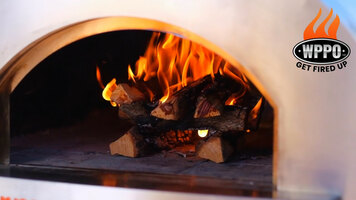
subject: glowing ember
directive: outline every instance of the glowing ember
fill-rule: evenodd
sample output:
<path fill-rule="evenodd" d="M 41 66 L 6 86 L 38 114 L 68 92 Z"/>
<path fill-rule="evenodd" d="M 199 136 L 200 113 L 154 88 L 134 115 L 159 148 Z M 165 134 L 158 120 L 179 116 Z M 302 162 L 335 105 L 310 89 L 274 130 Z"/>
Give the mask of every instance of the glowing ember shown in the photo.
<path fill-rule="evenodd" d="M 198 135 L 203 138 L 207 136 L 208 135 L 208 131 L 210 130 L 198 130 Z"/>

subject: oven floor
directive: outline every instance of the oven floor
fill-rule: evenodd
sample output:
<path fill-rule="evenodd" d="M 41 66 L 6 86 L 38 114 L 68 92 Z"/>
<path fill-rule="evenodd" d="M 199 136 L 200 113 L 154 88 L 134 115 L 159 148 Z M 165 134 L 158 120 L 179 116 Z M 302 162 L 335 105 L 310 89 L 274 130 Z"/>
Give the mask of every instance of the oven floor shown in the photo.
<path fill-rule="evenodd" d="M 272 155 L 236 155 L 227 162 L 222 164 L 217 164 L 206 160 L 193 157 L 189 157 L 185 158 L 181 155 L 175 152 L 162 152 L 149 156 L 137 158 L 130 158 L 119 156 L 110 156 L 108 144 L 115 140 L 129 128 L 126 122 L 120 121 L 117 117 L 115 112 L 109 111 L 95 111 L 89 115 L 86 119 L 81 122 L 71 126 L 51 129 L 13 138 L 11 145 L 11 164 L 20 165 L 34 165 L 60 167 L 79 168 L 111 170 L 164 174 L 183 175 L 189 175 L 232 180 L 244 185 L 248 188 L 256 188 L 270 190 L 272 189 Z"/>

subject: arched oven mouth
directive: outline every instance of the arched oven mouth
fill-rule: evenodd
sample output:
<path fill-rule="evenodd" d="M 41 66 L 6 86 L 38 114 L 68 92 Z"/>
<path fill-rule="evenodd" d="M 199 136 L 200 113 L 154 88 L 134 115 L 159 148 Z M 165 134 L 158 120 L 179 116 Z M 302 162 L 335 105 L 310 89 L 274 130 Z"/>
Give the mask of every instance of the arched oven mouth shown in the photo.
<path fill-rule="evenodd" d="M 159 174 L 163 176 L 182 176 L 206 178 L 216 181 L 231 181 L 239 182 L 233 188 L 253 190 L 257 188 L 268 193 L 272 188 L 273 109 L 244 73 L 224 59 L 212 50 L 179 35 L 161 32 L 131 30 L 105 33 L 85 38 L 62 48 L 49 56 L 29 72 L 11 94 L 10 102 L 11 164 L 51 168 L 62 168 L 96 170 L 108 170 L 112 172 L 148 173 Z M 108 181 L 105 175 L 102 182 Z"/>

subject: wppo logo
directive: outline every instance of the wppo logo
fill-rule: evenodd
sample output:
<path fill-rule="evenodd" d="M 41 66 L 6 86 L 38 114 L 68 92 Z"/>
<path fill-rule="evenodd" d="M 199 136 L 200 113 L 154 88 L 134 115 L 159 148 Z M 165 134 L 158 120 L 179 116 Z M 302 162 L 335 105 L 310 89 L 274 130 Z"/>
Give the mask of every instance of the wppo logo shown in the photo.
<path fill-rule="evenodd" d="M 316 17 L 312 21 L 306 28 L 304 32 L 304 40 L 298 43 L 293 49 L 293 53 L 296 58 L 301 61 L 296 63 L 297 68 L 308 71 L 317 72 L 331 72 L 337 69 L 342 69 L 346 67 L 347 63 L 346 58 L 350 55 L 351 51 L 350 47 L 345 43 L 337 39 L 337 32 L 340 22 L 338 15 L 334 19 L 329 26 L 327 34 L 325 31 L 325 26 L 332 16 L 333 12 L 332 8 L 326 19 L 320 23 L 315 32 L 314 31 L 314 26 L 317 21 L 321 15 L 321 8 Z"/>

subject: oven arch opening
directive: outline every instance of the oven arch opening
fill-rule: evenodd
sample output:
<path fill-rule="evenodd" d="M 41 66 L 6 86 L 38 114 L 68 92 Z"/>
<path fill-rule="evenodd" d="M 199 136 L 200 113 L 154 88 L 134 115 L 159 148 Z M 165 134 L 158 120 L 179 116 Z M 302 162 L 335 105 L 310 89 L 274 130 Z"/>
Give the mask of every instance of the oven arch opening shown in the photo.
<path fill-rule="evenodd" d="M 39 39 L 27 47 L 10 61 L 1 71 L 0 79 L 1 105 L 5 111 L 1 120 L 3 125 L 1 132 L 8 134 L 2 134 L 2 138 L 7 144 L 2 145 L 5 147 L 0 156 L 2 163 L 9 164 L 9 145 L 10 141 L 9 116 L 9 100 L 8 98 L 11 93 L 29 72 L 43 60 L 48 56 L 71 43 L 87 37 L 102 33 L 123 30 L 151 30 L 178 34 L 194 42 L 201 44 L 208 49 L 212 50 L 226 60 L 236 67 L 250 80 L 267 100 L 273 108 L 274 112 L 274 133 L 273 166 L 274 168 L 273 173 L 274 185 L 276 185 L 277 168 L 277 132 L 276 127 L 277 121 L 277 109 L 271 98 L 260 82 L 235 59 L 222 49 L 195 34 L 181 28 L 161 22 L 153 20 L 127 17 L 111 17 L 107 18 L 103 18 L 90 20 L 65 27 L 63 29 L 55 31 Z"/>

